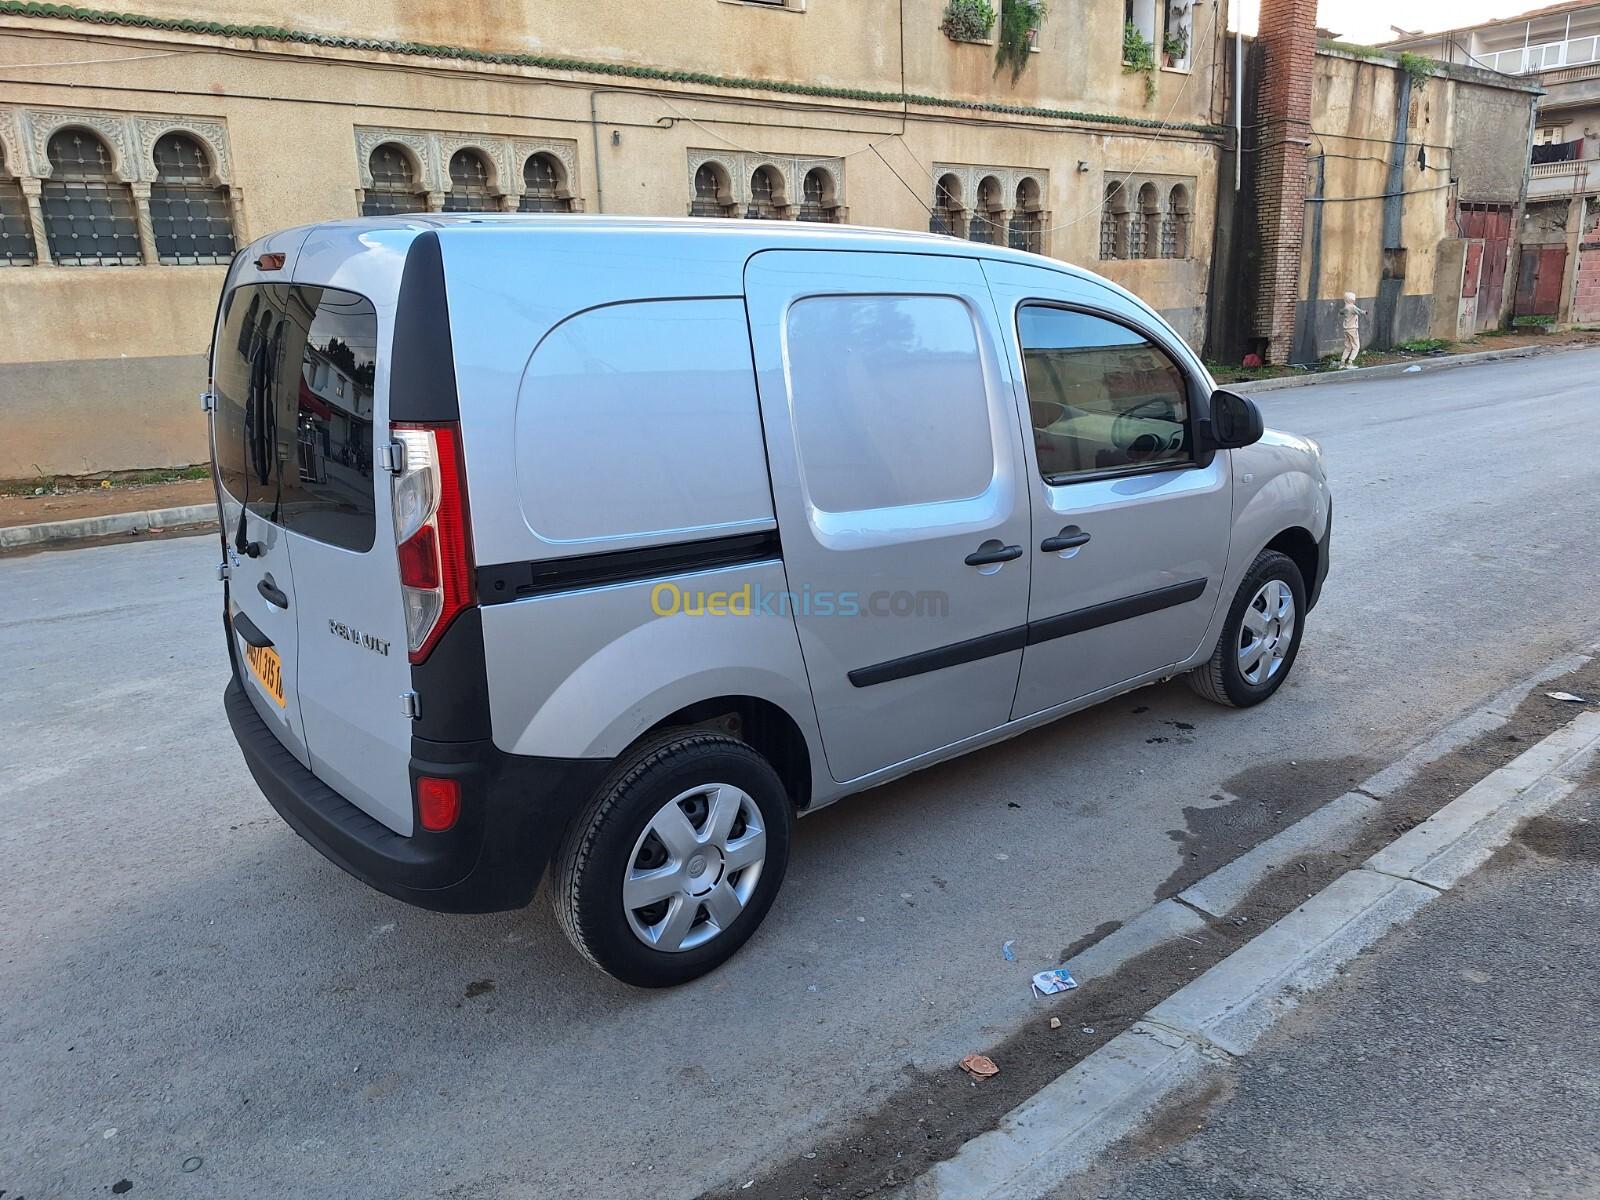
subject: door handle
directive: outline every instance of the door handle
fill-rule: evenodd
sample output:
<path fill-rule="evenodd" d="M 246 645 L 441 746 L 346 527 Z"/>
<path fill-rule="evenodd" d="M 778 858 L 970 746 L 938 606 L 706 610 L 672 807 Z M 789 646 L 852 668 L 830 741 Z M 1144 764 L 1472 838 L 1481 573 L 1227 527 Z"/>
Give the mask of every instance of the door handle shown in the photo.
<path fill-rule="evenodd" d="M 970 566 L 980 566 L 998 564 L 1014 560 L 1022 556 L 1023 550 L 1021 546 L 1013 545 L 1004 545 L 990 548 L 981 548 L 965 557 L 964 562 Z"/>
<path fill-rule="evenodd" d="M 270 574 L 268 574 L 258 581 L 257 590 L 268 602 L 282 609 L 287 609 L 289 605 L 289 600 L 286 594 L 277 587 Z"/>
<path fill-rule="evenodd" d="M 1042 552 L 1055 552 L 1080 547 L 1091 541 L 1091 535 L 1075 525 L 1070 525 L 1063 528 L 1059 534 L 1045 539 L 1040 546 Z"/>

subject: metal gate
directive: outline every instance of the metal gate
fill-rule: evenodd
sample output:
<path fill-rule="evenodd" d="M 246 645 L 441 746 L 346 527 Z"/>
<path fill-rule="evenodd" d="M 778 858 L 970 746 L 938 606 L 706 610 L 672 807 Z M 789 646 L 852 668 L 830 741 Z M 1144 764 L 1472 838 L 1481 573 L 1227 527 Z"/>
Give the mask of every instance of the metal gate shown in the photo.
<path fill-rule="evenodd" d="M 1516 292 L 1513 303 L 1513 311 L 1516 316 L 1558 315 L 1567 255 L 1566 245 L 1531 245 L 1522 247 Z"/>
<path fill-rule="evenodd" d="M 1498 327 L 1504 291 L 1513 206 L 1505 204 L 1462 203 L 1458 204 L 1458 223 L 1462 237 L 1468 241 L 1462 296 L 1475 301 L 1474 332 Z"/>

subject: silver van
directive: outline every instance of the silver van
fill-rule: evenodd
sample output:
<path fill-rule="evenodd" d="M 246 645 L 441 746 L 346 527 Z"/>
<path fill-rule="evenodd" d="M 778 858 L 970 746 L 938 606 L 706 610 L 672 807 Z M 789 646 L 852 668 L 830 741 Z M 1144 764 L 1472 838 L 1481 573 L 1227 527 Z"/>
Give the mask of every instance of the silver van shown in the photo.
<path fill-rule="evenodd" d="M 229 271 L 216 320 L 207 398 L 223 535 L 226 635 L 234 669 L 224 706 L 251 773 L 284 820 L 331 861 L 385 893 L 433 910 L 475 912 L 526 906 L 549 867 L 556 915 L 576 948 L 599 968 L 634 986 L 674 985 L 715 968 L 752 935 L 781 886 L 797 815 L 1149 683 L 1186 673 L 1200 694 L 1225 705 L 1259 704 L 1284 682 L 1328 569 L 1331 503 L 1318 446 L 1264 429 L 1252 401 L 1216 388 L 1201 362 L 1150 308 L 1114 284 L 1051 259 L 946 238 L 827 225 L 502 214 L 346 220 L 276 233 L 242 250 Z"/>

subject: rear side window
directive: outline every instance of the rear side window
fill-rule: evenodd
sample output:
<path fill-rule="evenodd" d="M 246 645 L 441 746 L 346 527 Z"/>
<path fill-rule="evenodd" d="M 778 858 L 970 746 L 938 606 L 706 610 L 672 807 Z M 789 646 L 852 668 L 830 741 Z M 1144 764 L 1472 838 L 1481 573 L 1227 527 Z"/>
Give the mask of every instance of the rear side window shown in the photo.
<path fill-rule="evenodd" d="M 790 396 L 804 482 L 811 504 L 824 512 L 842 513 L 964 499 L 983 494 L 995 473 L 987 390 L 973 316 L 965 304 L 952 296 L 813 296 L 794 303 L 787 316 L 786 348 Z"/>
<path fill-rule="evenodd" d="M 225 302 L 214 367 L 216 464 L 224 490 L 254 513 L 304 536 L 357 552 L 371 549 L 375 536 L 375 498 L 373 476 L 373 411 L 377 321 L 371 301 L 350 292 L 308 285 L 256 284 L 237 287 Z"/>
<path fill-rule="evenodd" d="M 1189 434 L 1187 388 L 1182 370 L 1163 350 L 1132 328 L 1090 314 L 1042 305 L 1024 305 L 1018 312 L 1018 329 L 1034 439 L 1040 471 L 1048 482 L 1067 481 L 1076 476 L 1184 464 L 1192 459 Z"/>

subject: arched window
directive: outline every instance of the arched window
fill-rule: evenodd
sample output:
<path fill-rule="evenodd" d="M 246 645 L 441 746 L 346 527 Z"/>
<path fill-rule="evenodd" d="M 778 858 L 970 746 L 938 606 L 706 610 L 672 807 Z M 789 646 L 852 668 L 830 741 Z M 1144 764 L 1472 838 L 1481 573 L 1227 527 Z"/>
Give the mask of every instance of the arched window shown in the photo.
<path fill-rule="evenodd" d="M 1041 194 L 1038 182 L 1031 177 L 1022 179 L 1018 184 L 1010 223 L 1008 243 L 1011 248 L 1036 253 L 1043 253 L 1043 227 Z"/>
<path fill-rule="evenodd" d="M 449 163 L 451 187 L 444 200 L 443 212 L 476 212 L 497 211 L 500 206 L 498 198 L 490 190 L 489 183 L 490 175 L 488 165 L 483 155 L 473 149 L 460 149 L 453 154 Z"/>
<path fill-rule="evenodd" d="M 519 202 L 519 212 L 572 212 L 572 203 L 567 188 L 562 166 L 551 154 L 537 153 L 528 158 L 523 169 L 525 190 Z"/>
<path fill-rule="evenodd" d="M 1127 258 L 1155 257 L 1158 251 L 1160 216 L 1160 202 L 1159 193 L 1153 184 L 1147 182 L 1142 186 L 1138 195 L 1138 209 L 1130 226 Z"/>
<path fill-rule="evenodd" d="M 54 134 L 46 145 L 52 176 L 43 182 L 41 202 L 51 256 L 58 265 L 138 265 L 141 261 L 137 217 L 130 186 L 117 180 L 110 150 L 97 136 L 83 129 L 65 129 Z"/>
<path fill-rule="evenodd" d="M 735 215 L 727 173 L 718 164 L 707 162 L 697 168 L 694 180 L 694 197 L 690 206 L 690 215 L 709 217 L 726 217 Z"/>
<path fill-rule="evenodd" d="M 151 186 L 150 211 L 159 261 L 168 264 L 228 263 L 235 249 L 227 190 L 213 184 L 210 159 L 202 145 L 192 136 L 174 132 L 161 136 L 152 150 L 158 178 Z"/>
<path fill-rule="evenodd" d="M 1171 188 L 1161 230 L 1160 252 L 1162 258 L 1188 258 L 1189 222 L 1190 218 L 1188 192 L 1186 187 L 1180 184 Z"/>
<path fill-rule="evenodd" d="M 424 190 L 418 182 L 416 168 L 409 152 L 396 143 L 384 143 L 373 150 L 368 164 L 373 185 L 366 190 L 362 205 L 362 215 L 371 216 L 424 212 L 427 208 Z"/>
<path fill-rule="evenodd" d="M 1100 234 L 1100 258 L 1106 260 L 1129 257 L 1128 249 L 1127 210 L 1125 193 L 1120 180 L 1107 184 L 1103 207 Z"/>
<path fill-rule="evenodd" d="M 4 157 L 4 147 L 0 145 L 0 267 L 33 264 L 37 258 L 28 207 L 19 182 L 8 173 Z"/>
<path fill-rule="evenodd" d="M 775 219 L 781 216 L 782 186 L 775 169 L 768 166 L 760 166 L 753 172 L 750 183 L 751 199 L 745 215 L 751 219 Z"/>
<path fill-rule="evenodd" d="M 968 240 L 993 245 L 1002 243 L 1004 233 L 1003 200 L 999 181 L 992 176 L 987 176 L 979 183 L 977 201 L 969 219 Z"/>
<path fill-rule="evenodd" d="M 835 223 L 839 221 L 840 208 L 833 176 L 825 168 L 812 168 L 803 179 L 803 201 L 797 214 L 800 221 Z"/>
<path fill-rule="evenodd" d="M 962 236 L 962 201 L 960 181 L 954 174 L 946 174 L 936 182 L 934 206 L 930 214 L 929 232 L 958 237 Z"/>

